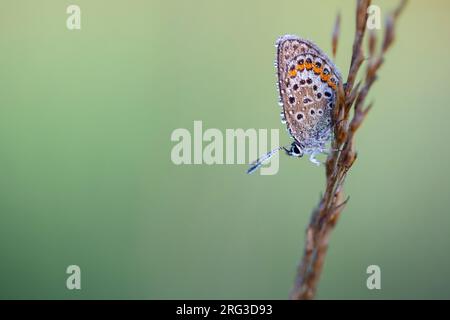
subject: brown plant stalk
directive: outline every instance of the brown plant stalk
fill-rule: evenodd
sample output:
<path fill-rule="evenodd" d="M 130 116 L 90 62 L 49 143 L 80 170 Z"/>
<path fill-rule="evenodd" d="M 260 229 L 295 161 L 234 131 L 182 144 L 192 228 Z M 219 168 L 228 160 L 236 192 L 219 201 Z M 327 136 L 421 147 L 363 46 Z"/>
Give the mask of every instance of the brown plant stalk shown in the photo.
<path fill-rule="evenodd" d="M 369 31 L 368 44 L 368 56 L 364 54 L 363 45 L 368 17 L 367 10 L 370 4 L 371 0 L 358 0 L 356 7 L 356 24 L 351 62 L 347 79 L 345 84 L 339 83 L 336 105 L 333 116 L 335 125 L 331 151 L 326 162 L 326 189 L 313 213 L 306 231 L 305 247 L 302 259 L 297 270 L 294 286 L 290 294 L 290 299 L 298 300 L 311 299 L 315 297 L 329 242 L 330 236 L 348 200 L 344 195 L 343 186 L 348 172 L 357 158 L 357 154 L 354 148 L 354 136 L 372 107 L 372 103 L 366 104 L 366 99 L 370 89 L 377 78 L 377 72 L 383 63 L 385 54 L 394 41 L 394 30 L 397 19 L 406 4 L 406 0 L 402 0 L 397 8 L 387 16 L 383 39 L 378 53 L 376 49 L 378 40 L 375 30 Z M 340 15 L 338 15 L 336 21 L 332 38 L 332 50 L 334 55 L 336 54 L 340 27 Z M 367 66 L 362 80 L 356 84 L 357 75 L 365 61 Z"/>

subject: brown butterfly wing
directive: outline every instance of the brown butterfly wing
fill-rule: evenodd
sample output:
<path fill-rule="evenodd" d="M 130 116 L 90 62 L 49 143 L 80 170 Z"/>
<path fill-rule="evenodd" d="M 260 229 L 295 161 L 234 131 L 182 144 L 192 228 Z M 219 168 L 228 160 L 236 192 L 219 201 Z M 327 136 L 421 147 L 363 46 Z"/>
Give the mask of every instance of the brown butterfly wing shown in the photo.
<path fill-rule="evenodd" d="M 336 85 L 341 78 L 339 73 L 334 65 L 326 55 L 315 45 L 309 41 L 293 36 L 284 36 L 277 43 L 277 55 L 278 85 L 280 96 L 280 102 L 283 107 L 283 115 L 286 121 L 289 132 L 302 146 L 308 147 L 313 145 L 331 131 L 331 112 L 335 104 L 336 90 Z"/>

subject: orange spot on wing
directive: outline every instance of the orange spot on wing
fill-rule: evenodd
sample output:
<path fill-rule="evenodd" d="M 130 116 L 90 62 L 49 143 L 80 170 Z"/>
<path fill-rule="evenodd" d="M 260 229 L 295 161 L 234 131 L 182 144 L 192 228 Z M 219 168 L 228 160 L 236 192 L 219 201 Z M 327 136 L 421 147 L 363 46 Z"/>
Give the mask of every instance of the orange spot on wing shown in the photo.
<path fill-rule="evenodd" d="M 320 66 L 320 68 L 316 66 L 315 67 L 314 65 L 313 70 L 315 74 L 320 74 L 322 72 L 322 68 Z"/>
<path fill-rule="evenodd" d="M 330 75 L 324 74 L 322 73 L 320 76 L 321 80 L 327 82 L 329 82 Z"/>
<path fill-rule="evenodd" d="M 289 74 L 290 77 L 295 77 L 297 74 L 297 70 L 293 69 L 294 70 L 290 70 L 288 74 Z"/>
<path fill-rule="evenodd" d="M 334 90 L 336 90 L 336 84 L 331 81 L 328 81 L 327 84 Z"/>
<path fill-rule="evenodd" d="M 297 64 L 296 69 L 300 71 L 303 71 L 305 68 L 305 64 Z"/>

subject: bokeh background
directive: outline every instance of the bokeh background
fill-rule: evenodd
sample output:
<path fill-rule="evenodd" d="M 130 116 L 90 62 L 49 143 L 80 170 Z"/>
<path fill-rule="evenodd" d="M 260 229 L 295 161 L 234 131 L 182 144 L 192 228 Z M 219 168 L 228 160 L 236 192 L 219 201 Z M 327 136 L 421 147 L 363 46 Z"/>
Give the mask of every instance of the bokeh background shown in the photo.
<path fill-rule="evenodd" d="M 313 40 L 329 54 L 331 31 L 337 11 L 342 13 L 342 34 L 336 61 L 345 76 L 348 70 L 354 26 L 354 1 L 272 1 L 209 1 L 1 0 L 0 11 L 0 298 L 116 299 L 287 298 L 304 242 L 304 229 L 324 187 L 324 172 L 304 159 L 280 157 L 280 172 L 275 176 L 245 175 L 246 165 L 174 165 L 170 160 L 172 131 L 177 128 L 193 129 L 193 120 L 202 120 L 204 128 L 279 128 L 282 144 L 290 141 L 279 119 L 274 65 L 275 41 L 280 34 L 297 34 Z M 450 2 L 442 0 L 410 2 L 399 22 L 396 40 L 370 96 L 376 105 L 357 136 L 359 157 L 347 180 L 346 191 L 351 199 L 332 237 L 318 294 L 318 299 L 450 298 L 450 228 L 449 71 Z M 74 263 L 82 267 L 82 291 L 66 290 L 66 267 Z M 66 7 L 72 3 L 81 6 L 82 30 L 69 32 L 66 27 Z M 372 264 L 381 266 L 382 290 L 366 289 L 366 267 Z M 382 17 L 395 6 L 396 1 L 373 1 L 382 8 Z"/>

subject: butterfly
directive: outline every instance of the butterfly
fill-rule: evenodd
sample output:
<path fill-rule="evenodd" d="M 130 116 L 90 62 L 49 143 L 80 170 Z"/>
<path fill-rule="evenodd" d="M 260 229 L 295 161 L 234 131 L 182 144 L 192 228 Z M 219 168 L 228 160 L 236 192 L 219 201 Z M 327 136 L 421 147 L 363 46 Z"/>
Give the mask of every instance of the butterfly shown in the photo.
<path fill-rule="evenodd" d="M 276 52 L 277 84 L 279 95 L 279 104 L 282 108 L 281 117 L 282 123 L 286 123 L 288 132 L 294 141 L 287 147 L 279 147 L 267 153 L 255 161 L 246 173 L 251 173 L 255 171 L 280 150 L 284 150 L 289 156 L 300 157 L 306 154 L 310 156 L 310 162 L 320 166 L 320 162 L 316 159 L 316 155 L 327 152 L 326 144 L 331 140 L 333 133 L 333 110 L 336 104 L 337 88 L 342 79 L 340 72 L 328 56 L 316 45 L 312 42 L 293 35 L 286 35 L 279 38 L 276 43 Z"/>

